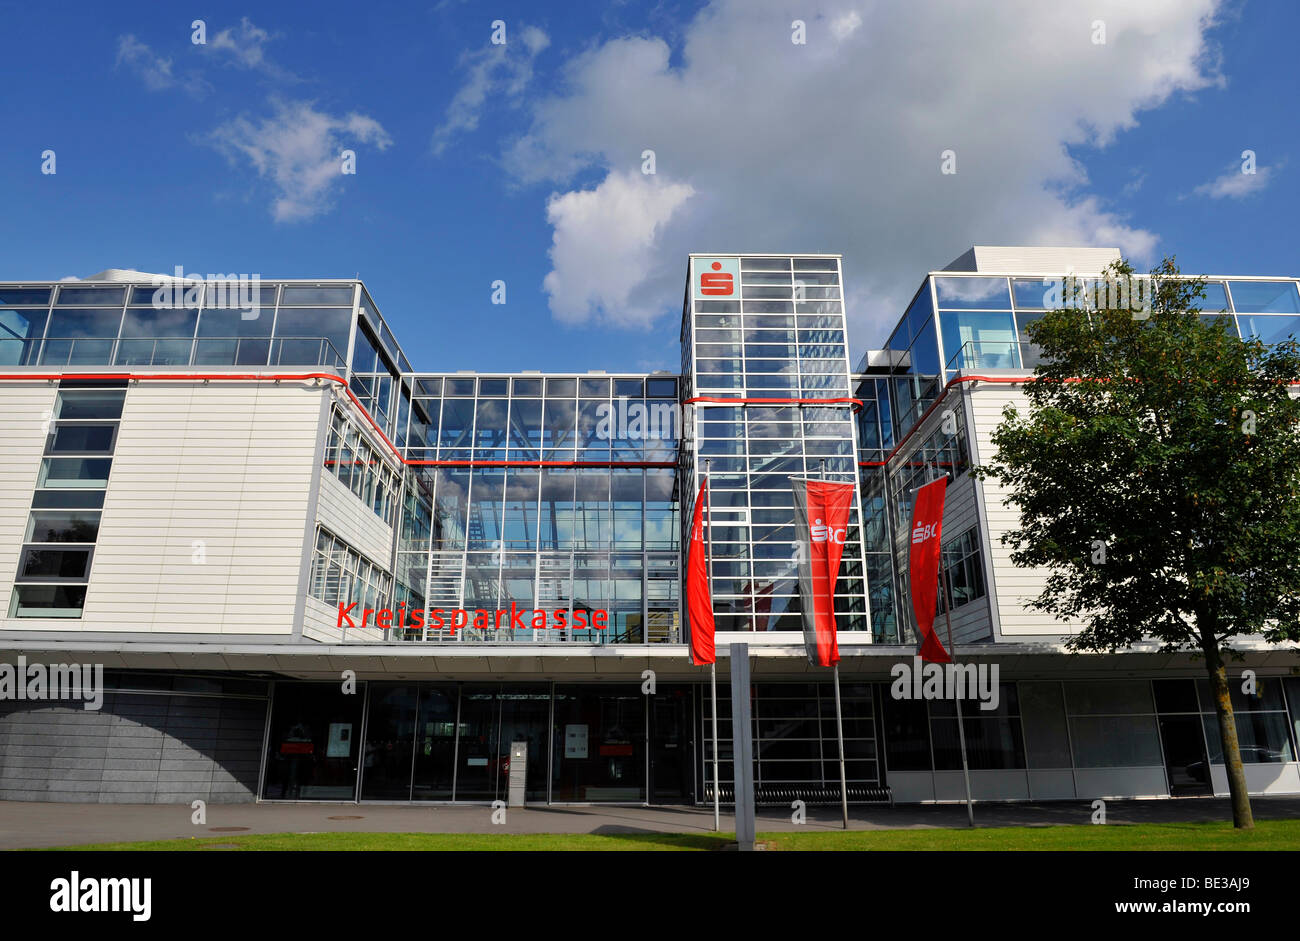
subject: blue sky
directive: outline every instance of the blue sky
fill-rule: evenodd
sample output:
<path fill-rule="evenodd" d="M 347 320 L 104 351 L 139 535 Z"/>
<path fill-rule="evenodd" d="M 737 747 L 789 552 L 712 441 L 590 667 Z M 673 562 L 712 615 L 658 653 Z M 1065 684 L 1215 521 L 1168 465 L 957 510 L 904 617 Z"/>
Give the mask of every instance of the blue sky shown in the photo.
<path fill-rule="evenodd" d="M 417 369 L 674 369 L 687 252 L 843 251 L 853 355 L 881 342 L 925 270 L 941 267 L 972 244 L 1116 244 L 1142 266 L 1175 252 L 1185 272 L 1300 275 L 1292 226 L 1300 193 L 1300 132 L 1292 118 L 1298 90 L 1292 46 L 1300 15 L 1294 2 L 1183 0 L 985 3 L 769 2 L 554 4 L 442 2 L 434 5 L 329 3 L 188 8 L 145 3 L 3 4 L 6 141 L 0 153 L 6 212 L 0 280 L 57 279 L 121 266 L 160 272 L 255 272 L 264 277 L 350 277 L 360 272 Z M 356 152 L 356 174 L 338 173 L 343 148 Z M 494 280 L 506 281 L 507 304 L 490 304 Z M 941 151 L 954 150 L 957 173 L 941 174 Z M 1242 151 L 1254 150 L 1256 173 L 1242 174 Z M 196 18 L 205 20 L 206 45 L 191 42 Z M 492 44 L 493 20 L 505 21 L 505 44 Z M 45 150 L 55 151 L 55 174 L 40 172 Z"/>

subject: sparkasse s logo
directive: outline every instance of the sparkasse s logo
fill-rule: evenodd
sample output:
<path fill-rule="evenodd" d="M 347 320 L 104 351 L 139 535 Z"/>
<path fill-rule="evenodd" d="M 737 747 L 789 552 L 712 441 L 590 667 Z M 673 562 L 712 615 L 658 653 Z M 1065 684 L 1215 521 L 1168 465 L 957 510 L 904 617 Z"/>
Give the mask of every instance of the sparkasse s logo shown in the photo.
<path fill-rule="evenodd" d="M 693 292 L 696 299 L 734 298 L 740 296 L 737 289 L 740 279 L 739 258 L 696 258 L 694 260 L 693 275 Z"/>
<path fill-rule="evenodd" d="M 822 521 L 819 517 L 813 523 L 811 527 L 812 542 L 821 543 L 830 541 L 841 545 L 845 543 L 846 537 L 846 528 L 832 529 Z"/>
<path fill-rule="evenodd" d="M 731 296 L 734 292 L 734 279 L 731 273 L 721 272 L 722 262 L 713 262 L 710 266 L 712 270 L 701 273 L 700 280 L 700 290 L 703 295 Z"/>

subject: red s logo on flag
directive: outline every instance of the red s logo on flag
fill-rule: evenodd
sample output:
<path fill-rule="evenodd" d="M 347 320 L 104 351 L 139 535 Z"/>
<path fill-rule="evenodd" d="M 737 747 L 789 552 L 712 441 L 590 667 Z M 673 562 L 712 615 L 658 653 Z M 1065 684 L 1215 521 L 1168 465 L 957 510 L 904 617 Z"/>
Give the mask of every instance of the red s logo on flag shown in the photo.
<path fill-rule="evenodd" d="M 926 662 L 949 663 L 951 658 L 938 639 L 934 629 L 941 548 L 940 540 L 947 476 L 920 487 L 914 497 L 911 543 L 909 557 L 909 573 L 912 607 L 921 641 L 920 656 Z"/>
<path fill-rule="evenodd" d="M 855 492 L 854 484 L 790 478 L 795 500 L 795 528 L 799 549 L 796 554 L 800 588 L 800 605 L 805 637 L 805 647 L 811 664 L 829 667 L 839 662 L 834 596 Z"/>

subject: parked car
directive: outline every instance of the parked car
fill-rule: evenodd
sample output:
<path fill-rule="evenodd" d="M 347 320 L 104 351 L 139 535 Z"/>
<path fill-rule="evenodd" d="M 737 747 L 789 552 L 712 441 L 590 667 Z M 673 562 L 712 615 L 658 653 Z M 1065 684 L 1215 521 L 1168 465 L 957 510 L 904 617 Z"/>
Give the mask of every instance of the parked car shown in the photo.
<path fill-rule="evenodd" d="M 1268 763 L 1274 763 L 1288 760 L 1287 756 L 1281 751 L 1260 746 L 1242 746 L 1240 750 L 1243 764 Z M 1186 773 L 1194 780 L 1201 783 L 1208 783 L 1204 761 L 1199 761 L 1188 765 L 1185 769 Z"/>

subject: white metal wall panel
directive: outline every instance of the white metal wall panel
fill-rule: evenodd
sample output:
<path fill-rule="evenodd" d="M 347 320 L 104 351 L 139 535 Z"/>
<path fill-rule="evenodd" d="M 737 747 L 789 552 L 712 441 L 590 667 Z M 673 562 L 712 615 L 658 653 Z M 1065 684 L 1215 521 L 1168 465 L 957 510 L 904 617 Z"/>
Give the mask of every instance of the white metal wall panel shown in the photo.
<path fill-rule="evenodd" d="M 394 531 L 365 503 L 340 482 L 331 472 L 321 476 L 317 518 L 320 524 L 372 561 L 389 571 Z M 395 521 L 399 511 L 394 508 Z"/>
<path fill-rule="evenodd" d="M 1002 545 L 1001 535 L 1019 526 L 1019 511 L 1005 503 L 1005 490 L 995 480 L 982 481 L 988 518 L 987 550 L 992 561 L 996 580 L 991 597 L 997 605 L 1002 635 L 1009 637 L 1072 634 L 1083 625 L 1058 621 L 1046 613 L 1027 608 L 1028 602 L 1040 594 L 1048 573 L 1046 569 L 1016 567 L 1011 561 L 1012 547 Z M 1027 411 L 1027 401 L 1019 387 L 1009 384 L 982 383 L 972 390 L 971 405 L 975 421 L 973 432 L 981 459 L 987 463 L 995 452 L 991 438 L 1002 421 L 1002 409 L 1012 403 L 1023 413 Z"/>
<path fill-rule="evenodd" d="M 115 453 L 83 619 L 60 622 L 61 629 L 242 634 L 291 634 L 302 559 L 302 550 L 323 389 L 299 384 L 151 382 L 129 388 Z"/>

